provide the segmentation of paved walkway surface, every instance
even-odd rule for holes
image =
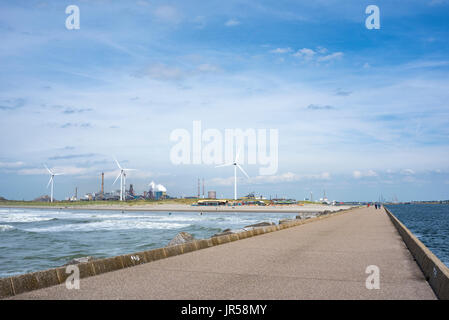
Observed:
[[[341,215],[299,226],[173,257],[158,261],[89,278],[81,279],[79,290],[69,290],[63,285],[42,289],[17,296],[13,299],[436,299],[435,295],[394,227],[383,209],[362,208],[350,211]],[[377,265],[380,270],[380,289],[368,290],[364,284],[368,276],[365,272],[368,265]]]

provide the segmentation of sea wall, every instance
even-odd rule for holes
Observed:
[[[444,265],[431,251],[402,224],[389,210],[385,208],[387,213],[407,247],[421,269],[426,279],[429,283],[438,298],[444,300],[449,300],[449,268]]]
[[[82,263],[77,264],[80,272],[80,278],[84,278],[138,265],[182,254],[223,244],[289,228],[339,215],[353,210],[353,208],[334,212],[328,212],[324,214],[313,218],[305,219],[294,219],[290,221],[283,222],[282,224],[255,228],[251,230],[194,241],[178,245],[129,254]],[[66,266],[62,267],[5,278],[0,278],[0,299],[16,295],[30,291],[40,289],[65,283],[70,274],[66,273]]]

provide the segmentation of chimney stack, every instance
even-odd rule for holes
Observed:
[[[104,194],[104,172],[102,172],[101,177],[101,194]]]

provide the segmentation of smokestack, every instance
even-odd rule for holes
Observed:
[[[102,172],[101,177],[101,194],[104,194],[104,172]]]

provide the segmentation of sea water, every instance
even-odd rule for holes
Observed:
[[[182,231],[193,234],[197,239],[208,238],[214,234],[228,228],[236,229],[262,221],[277,222],[283,218],[293,218],[297,215],[293,213],[240,212],[220,213],[176,212],[108,211],[101,210],[95,211],[76,210],[0,208],[0,278],[13,275],[59,267],[74,258],[86,256],[101,258],[142,251],[165,246],[178,233]]]
[[[447,266],[449,266],[449,204],[401,204],[399,205],[391,205],[386,207],[419,239],[422,242]]]

